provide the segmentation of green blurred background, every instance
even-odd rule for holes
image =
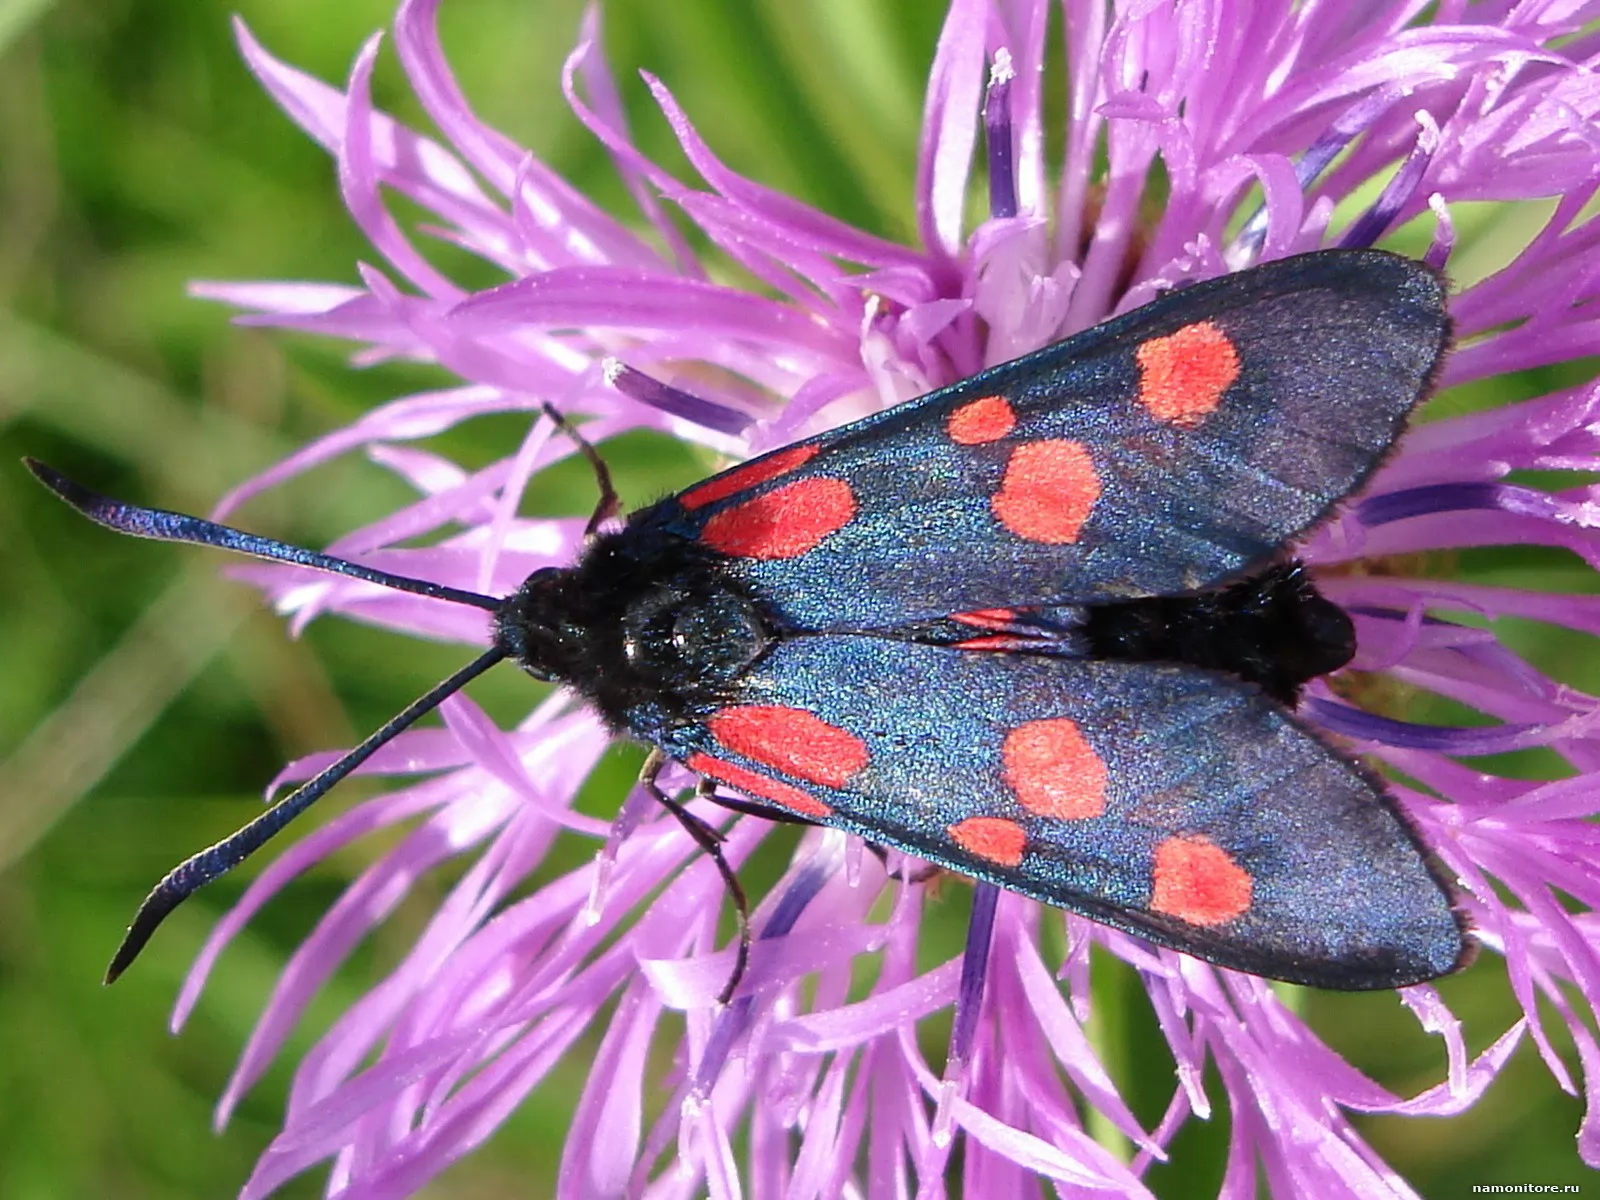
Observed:
[[[298,643],[240,587],[218,579],[216,555],[123,540],[89,527],[46,496],[16,463],[28,452],[127,499],[204,512],[227,487],[377,402],[441,379],[421,369],[347,370],[340,345],[230,328],[224,309],[184,298],[190,278],[354,279],[353,263],[372,256],[340,206],[330,161],[265,99],[234,51],[228,16],[238,11],[273,52],[325,79],[342,80],[361,41],[391,16],[390,0],[0,1],[0,664],[0,1200],[225,1196],[237,1189],[276,1127],[289,1068],[275,1069],[220,1137],[210,1131],[210,1109],[286,955],[376,846],[333,858],[278,899],[229,953],[184,1035],[169,1038],[165,1018],[191,954],[240,888],[230,879],[185,906],[115,990],[98,986],[103,966],[137,900],[175,860],[240,824],[285,758],[351,742],[464,659],[462,648],[421,644],[339,622],[320,622]],[[928,1],[610,0],[605,35],[645,149],[670,164],[682,163],[632,69],[659,73],[732,165],[856,223],[905,239],[923,80],[943,8]],[[620,213],[624,196],[601,154],[562,106],[557,73],[580,21],[580,0],[453,0],[444,11],[445,45],[479,111]],[[1582,1105],[1558,1092],[1526,1045],[1485,1102],[1457,1121],[1371,1122],[1373,1143],[1427,1196],[1465,1195],[1471,1183],[1582,1181],[1573,1141]],[[455,1168],[425,1194],[456,1197],[540,1196],[548,1192],[581,1056],[484,1150]],[[1410,1093],[1439,1079],[1442,1055],[1390,996],[1304,995],[1301,1004],[1334,1045],[1387,1085]],[[241,522],[319,546],[406,498],[388,475],[352,459],[248,506]],[[1098,1035],[1149,1125],[1171,1092],[1171,1065],[1127,975],[1105,971]],[[286,1061],[397,957],[448,879],[431,880],[317,1000]],[[1442,988],[1482,1048],[1514,1015],[1499,964],[1494,958]],[[1176,1146],[1179,1165],[1151,1176],[1165,1195],[1215,1195],[1227,1123],[1193,1124]],[[630,444],[615,450],[626,499],[640,500],[693,479],[710,465],[680,450]],[[451,434],[445,448],[470,463],[502,454],[521,426],[488,421]],[[527,684],[509,671],[473,687],[482,704],[508,720],[527,707]],[[589,479],[572,472],[544,485],[534,501],[552,511],[588,511]],[[1466,226],[1491,259],[1527,218],[1480,212]],[[387,52],[374,85],[382,108],[422,121]],[[964,889],[945,888],[935,955],[959,946]],[[590,791],[613,806],[637,758],[621,752]],[[1535,630],[1509,631],[1544,662],[1572,652]],[[1485,558],[1467,564],[1485,577],[1546,568],[1523,559]],[[478,284],[494,281],[481,267],[443,251],[436,259]],[[316,1174],[282,1194],[320,1195]],[[1559,381],[1555,374],[1518,384],[1522,394]]]

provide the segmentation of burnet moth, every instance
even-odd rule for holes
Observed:
[[[185,515],[115,503],[30,460],[44,484],[91,519],[125,534],[214,545],[480,608],[492,614],[493,646],[290,796],[174,870],[146,898],[107,972],[114,980],[178,903],[241,862],[408,725],[502,658],[585,697],[617,731],[652,746],[645,783],[670,759],[702,777],[701,793],[743,813],[830,826],[1232,969],[1303,984],[1353,990],[1411,985],[1458,969],[1472,948],[1450,888],[1380,780],[1293,715],[1302,687],[1353,658],[1354,627],[1283,548],[1323,519],[1383,462],[1436,377],[1450,338],[1444,287],[1431,268],[1381,251],[1328,249],[1179,288],[1124,316],[881,413],[752,459],[604,528],[616,505],[602,461],[572,429],[603,491],[577,563],[535,572],[503,599],[389,574]],[[741,912],[740,965],[748,945],[742,892],[718,849],[720,834],[658,788],[657,795],[716,859]]]

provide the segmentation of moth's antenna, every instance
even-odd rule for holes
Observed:
[[[117,532],[149,539],[209,545],[257,557],[348,576],[397,590],[476,607],[493,612],[500,608],[500,599],[431,582],[393,574],[188,515],[116,501],[88,489],[34,458],[24,458],[25,465],[50,490],[89,519]]]
[[[484,671],[508,656],[508,650],[497,645],[426,693],[322,772],[233,834],[186,860],[163,878],[144,900],[106,972],[105,983],[114,982],[132,962],[164,919],[195,891],[225,874],[257,850],[393,738]],[[120,502],[95,493],[33,458],[23,459],[29,470],[62,500],[96,523],[121,533],[158,540],[195,543],[352,577],[397,590],[498,612],[501,600],[435,583],[392,574],[192,516]]]
[[[496,646],[449,677],[396,715],[349,752],[264,813],[223,840],[187,859],[163,878],[142,902],[104,977],[107,984],[114,982],[138,955],[158,926],[175,908],[197,890],[225,874],[267,842],[391,739],[477,676],[508,656],[505,650]]]

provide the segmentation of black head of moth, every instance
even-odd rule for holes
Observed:
[[[711,826],[654,785],[660,767],[675,760],[701,775],[700,796],[742,813],[834,827],[1234,969],[1294,982],[1351,990],[1404,986],[1457,970],[1473,947],[1447,881],[1380,780],[1294,716],[1302,687],[1351,660],[1355,629],[1285,550],[1376,471],[1433,385],[1449,343],[1444,285],[1429,267],[1382,252],[1332,249],[1193,284],[1107,323],[884,412],[748,461],[602,530],[616,503],[602,462],[556,415],[596,468],[603,494],[575,565],[535,571],[512,596],[497,598],[389,574],[199,519],[107,500],[31,459],[28,466],[57,495],[95,521],[126,534],[208,544],[484,609],[492,615],[492,647],[269,811],[173,870],[147,897],[107,973],[115,979],[177,903],[241,862],[395,735],[501,658],[579,693],[618,731],[651,746],[645,781],[721,868],[742,919],[738,979],[748,945],[742,894]]]

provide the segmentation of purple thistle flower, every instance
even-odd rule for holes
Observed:
[[[1481,940],[1501,957],[1525,1015],[1475,1057],[1432,986],[1399,994],[1424,1030],[1443,1039],[1447,1079],[1409,1099],[1386,1092],[1324,1045],[1275,988],[980,885],[965,957],[917,969],[922,895],[837,832],[810,831],[787,874],[752,913],[758,941],[741,995],[716,1005],[734,951],[716,938],[724,891],[713,864],[637,790],[609,826],[573,810],[577,790],[609,740],[598,718],[559,692],[506,732],[459,693],[441,707],[446,730],[413,729],[373,757],[365,773],[429,776],[332,819],[267,867],[211,937],[178,1004],[183,1023],[222,948],[266,900],[314,862],[371,831],[411,822],[410,832],[359,876],[290,960],[220,1105],[221,1121],[271,1061],[316,990],[427,870],[460,857],[466,869],[407,956],[322,1037],[298,1068],[283,1128],[244,1192],[259,1197],[320,1161],[333,1160],[330,1193],[351,1199],[411,1193],[488,1137],[586,1033],[601,1033],[561,1161],[559,1195],[941,1195],[958,1136],[966,1195],[1038,1195],[1037,1176],[1071,1191],[1148,1195],[1145,1174],[1190,1117],[1233,1116],[1223,1196],[1411,1194],[1350,1123],[1352,1112],[1445,1116],[1472,1106],[1526,1034],[1562,1088],[1577,1091],[1545,1025],[1559,1015],[1587,1073],[1600,1068],[1593,1007],[1600,990],[1594,814],[1600,805],[1596,699],[1546,677],[1471,618],[1524,617],[1589,634],[1600,630],[1597,600],[1397,572],[1426,553],[1485,545],[1564,547],[1596,567],[1600,513],[1590,484],[1545,491],[1516,480],[1517,472],[1600,470],[1599,391],[1591,384],[1419,427],[1355,502],[1302,548],[1359,628],[1358,668],[1464,703],[1497,723],[1464,728],[1413,725],[1357,706],[1323,680],[1309,689],[1308,715],[1402,775],[1394,791],[1461,883]],[[715,157],[661,81],[644,76],[700,180],[677,180],[633,146],[590,13],[563,79],[575,115],[612,155],[650,236],[609,216],[471,111],[445,64],[434,25],[437,0],[406,0],[393,43],[439,142],[374,111],[367,90],[379,40],[364,47],[342,92],[275,60],[240,26],[244,56],[276,101],[336,156],[341,193],[384,264],[361,266],[361,284],[204,284],[196,292],[251,311],[246,320],[358,341],[360,363],[405,357],[446,366],[462,384],[396,400],[306,448],[226,497],[218,512],[355,448],[417,489],[418,501],[329,548],[375,567],[497,595],[576,554],[583,522],[516,516],[529,477],[574,452],[540,405],[579,415],[591,441],[646,427],[741,457],[899,402],[1139,305],[1167,285],[1326,245],[1367,245],[1398,230],[1420,236],[1432,264],[1453,265],[1457,203],[1554,198],[1554,212],[1510,264],[1459,289],[1446,387],[1594,353],[1600,222],[1583,215],[1600,188],[1597,4],[1439,4],[1422,26],[1411,3],[1132,5],[1119,17],[1097,0],[1063,0],[1069,103],[1064,147],[1047,144],[1043,73],[1052,8],[1045,0],[953,0],[929,80],[915,199],[920,251],[876,238],[736,174]],[[1091,944],[1137,970],[1176,1065],[1177,1081],[1160,1123],[1141,1126],[1087,1034]],[[300,625],[327,611],[469,645],[487,640],[481,613],[287,566],[240,568]],[[472,472],[414,445],[473,415],[525,411],[530,432],[512,454]],[[509,282],[475,294],[438,272],[384,205],[386,187],[434,214],[427,230],[501,267]],[[1557,752],[1573,774],[1544,784],[1486,775],[1457,759],[1532,746]],[[601,847],[588,865],[519,895],[563,829]],[[737,868],[769,827],[707,807]],[[946,1063],[923,1057],[917,1021],[956,1007]],[[1600,1108],[1592,1104],[1577,1138],[1584,1162],[1600,1166]],[[1040,949],[1046,924],[1064,921],[1072,951],[1058,970]],[[987,177],[990,218],[969,220],[973,179]],[[759,280],[759,292],[716,282],[724,262]],[[276,783],[309,777],[334,755],[293,763]],[[716,250],[703,261],[680,231],[687,220]],[[1167,194],[1158,212],[1147,195],[1157,166]],[[1082,1113],[1132,1148],[1115,1154]],[[865,989],[852,972],[864,954],[877,971]],[[673,1072],[658,1074],[662,1046],[675,1045]]]

